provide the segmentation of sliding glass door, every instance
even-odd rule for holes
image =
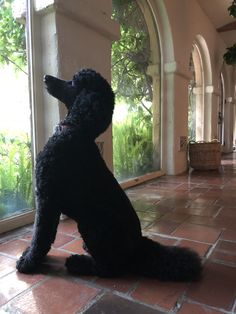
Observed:
[[[32,177],[32,158],[31,113],[29,91],[29,80],[27,58],[27,38],[26,33],[27,21],[27,17],[26,1],[1,0],[0,5],[0,93],[1,97],[0,108],[0,221],[33,209]]]

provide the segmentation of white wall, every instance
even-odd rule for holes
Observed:
[[[111,80],[111,47],[112,41],[119,38],[119,27],[117,23],[111,19],[112,7],[110,0],[101,0],[97,1],[89,0],[84,1],[80,0],[63,0],[47,1],[45,7],[40,0],[36,0],[37,15],[38,23],[41,33],[38,45],[41,49],[41,66],[42,70],[38,76],[38,81],[42,80],[42,73],[58,76],[64,79],[71,79],[74,73],[80,69],[87,67],[95,69],[99,72],[109,81]],[[43,94],[43,110],[39,117],[44,119],[44,134],[38,148],[40,149],[52,133],[55,125],[65,116],[66,110],[64,106],[50,96],[44,90]],[[105,159],[109,167],[112,169],[112,144],[111,127],[109,130],[100,136],[98,140],[104,142],[103,150]],[[37,103],[36,106],[42,105]]]

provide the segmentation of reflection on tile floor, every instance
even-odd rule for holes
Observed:
[[[30,276],[17,273],[15,269],[15,261],[22,251],[30,242],[32,234],[32,226],[28,226],[16,232],[0,236],[0,313],[55,313],[69,314],[74,313],[137,314],[162,313],[197,314],[236,313],[236,154],[223,155],[222,166],[218,171],[200,172],[196,171],[176,176],[165,176],[126,190],[127,194],[133,203],[142,224],[143,232],[154,240],[165,244],[189,247],[197,251],[202,257],[204,261],[204,272],[202,280],[196,283],[164,283],[157,280],[130,276],[114,279],[103,279],[95,277],[87,277],[77,278],[69,275],[64,266],[65,258],[72,253],[83,253],[82,242],[74,222],[70,220],[61,221],[56,240],[47,258],[43,274]]]

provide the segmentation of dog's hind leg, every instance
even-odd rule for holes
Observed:
[[[55,209],[55,204],[45,204],[42,206],[39,201],[34,227],[33,236],[30,247],[26,249],[18,261],[16,266],[19,271],[25,273],[32,273],[36,272],[41,264],[44,257],[48,252],[50,250],[51,246],[55,239],[57,228],[59,222],[60,216],[60,211],[57,209]]]
[[[92,257],[88,255],[71,255],[70,257],[66,259],[66,263],[65,264],[67,268],[68,272],[78,275],[90,276],[97,275],[96,263]]]
[[[101,277],[108,278],[116,277],[120,275],[120,271],[118,271],[115,267],[111,267],[111,265],[98,264],[91,255],[71,255],[66,261],[66,265],[68,272],[75,275],[84,276],[97,276]]]

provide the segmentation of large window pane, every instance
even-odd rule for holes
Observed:
[[[25,14],[24,1],[1,0],[0,3],[0,92],[1,96],[0,109],[0,219],[8,217],[32,209],[32,173],[31,134],[31,113],[29,99],[29,95],[27,67],[25,27]]]
[[[153,77],[150,76],[148,69],[152,64],[149,32],[141,9],[136,1],[122,1],[116,0],[113,7],[114,17],[120,23],[121,31],[121,37],[119,41],[113,44],[112,55],[112,82],[113,88],[116,94],[116,105],[113,118],[113,156],[114,172],[117,179],[121,181],[148,173],[160,169],[160,123],[156,119],[160,119],[160,113],[153,118],[153,112],[157,113],[157,107],[154,108],[154,86]],[[154,123],[156,127],[154,131]]]

